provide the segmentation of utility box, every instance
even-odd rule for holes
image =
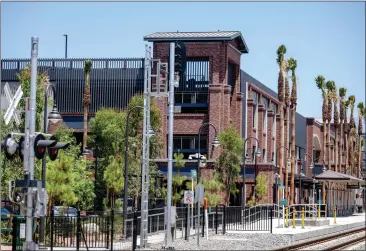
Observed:
[[[176,222],[176,206],[171,206],[171,223],[172,227],[175,226]],[[166,226],[168,222],[168,212],[167,207],[164,207],[164,222]]]

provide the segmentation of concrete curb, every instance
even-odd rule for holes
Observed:
[[[356,223],[352,223],[343,225],[334,226],[334,224],[332,227],[315,230],[301,233],[291,234],[282,234],[291,236],[291,241],[294,242],[304,240],[311,238],[319,237],[324,235],[331,234],[342,231],[350,230],[351,229],[365,227],[365,222],[354,222]]]

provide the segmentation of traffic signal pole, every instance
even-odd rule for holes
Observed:
[[[26,137],[25,141],[30,143],[31,146],[33,146],[34,136],[35,138],[36,112],[36,87],[37,73],[38,41],[38,37],[31,37],[31,79],[30,102],[29,107],[26,107],[26,110],[29,109],[29,134],[26,132]],[[27,191],[27,206],[26,229],[26,250],[36,250],[35,244],[32,239],[33,227],[33,204],[32,187],[28,186]],[[29,181],[34,179],[34,148],[29,146],[29,159],[27,177],[28,183],[29,185]]]

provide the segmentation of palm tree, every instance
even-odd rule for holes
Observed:
[[[326,121],[328,117],[327,94],[325,90],[325,79],[322,75],[318,75],[315,79],[316,84],[319,90],[320,89],[322,91],[322,95],[323,101],[322,110],[323,130],[323,147],[322,145],[323,160],[325,160],[326,150]],[[322,200],[325,201],[325,186],[323,182],[322,189]]]
[[[279,132],[280,143],[281,141],[280,146],[284,145],[283,144],[283,112],[284,92],[284,87],[283,70],[284,54],[286,53],[286,49],[285,45],[281,45],[277,50],[277,62],[279,65],[278,87],[278,95],[279,105],[278,109],[280,114],[280,123],[279,127],[280,133]],[[282,148],[279,154],[279,162],[278,160],[279,166],[279,174],[281,178],[282,173],[283,159]],[[279,189],[280,194],[282,191],[282,189]],[[282,196],[282,194],[279,195]]]
[[[355,122],[354,117],[354,113],[355,97],[354,95],[350,95],[348,101],[349,99],[349,105],[351,109],[350,119],[349,126],[350,135],[349,140],[349,159],[351,174],[354,172],[354,146],[356,138]],[[352,131],[353,129],[353,133]]]
[[[328,110],[327,103],[327,95],[325,89],[325,79],[322,75],[318,75],[315,79],[316,84],[318,89],[320,89],[322,93],[322,97],[323,101],[322,110],[323,130],[323,145],[322,147],[323,159],[325,159],[326,151],[325,152],[326,146],[326,121],[328,116],[327,115]]]
[[[343,87],[342,87],[340,88],[339,89],[339,98],[340,105],[339,103],[340,111],[340,145],[339,143],[340,149],[339,168],[340,172],[342,169],[343,160],[342,162],[343,151],[344,147],[343,147],[344,129],[344,121],[346,116],[345,111],[345,103],[344,99],[346,95],[347,89]]]
[[[87,140],[87,135],[88,127],[87,122],[88,124],[88,109],[90,102],[90,74],[92,66],[92,62],[90,60],[86,60],[84,66],[85,83],[84,92],[83,103],[84,107],[84,111],[83,130],[83,152],[86,148]]]
[[[333,99],[334,112],[333,117],[334,122],[335,140],[334,153],[334,157],[335,161],[334,162],[335,170],[337,173],[338,169],[338,135],[339,119],[338,106],[338,102],[339,96],[338,98],[337,88],[335,84],[334,86]]]
[[[284,60],[284,64],[285,80],[285,105],[286,113],[285,111],[286,116],[284,130],[284,139],[286,140],[285,145],[285,146],[289,148],[290,146],[290,139],[289,135],[290,125],[290,107],[291,103],[290,94],[290,88],[288,78],[289,66],[289,62],[286,60]],[[288,185],[288,174],[289,170],[287,165],[285,165],[285,183],[287,187]],[[288,195],[288,194],[286,191],[285,198],[286,200]],[[287,156],[287,151],[286,153],[286,159],[290,157],[291,156]],[[292,192],[292,187],[291,190]]]
[[[356,130],[355,128],[351,128],[350,130],[349,137],[349,157],[348,157],[350,165],[350,175],[353,175],[354,170],[355,156],[354,152],[356,136]]]
[[[297,66],[297,62],[295,59],[291,58],[289,60],[289,67],[292,73],[292,77],[291,75],[292,80],[291,101],[291,177],[290,188],[291,192],[289,201],[293,204],[294,202],[294,193],[295,189],[294,185],[295,179],[295,120],[296,116],[297,94],[297,81],[295,71]]]
[[[328,103],[327,107],[328,111],[327,110],[328,132],[328,137],[327,142],[328,148],[327,146],[328,152],[328,170],[331,170],[331,150],[330,146],[331,138],[331,128],[332,112],[332,108],[333,102],[332,104],[334,93],[334,89],[335,85],[334,81],[330,81],[332,80],[326,82],[326,86],[328,99]]]
[[[362,147],[363,143],[362,132],[363,132],[362,128],[363,118],[365,116],[364,111],[365,113],[365,108],[363,102],[360,102],[357,107],[358,107],[359,120],[358,125],[358,134],[359,138],[358,153],[358,177],[361,177],[361,173],[362,155]]]
[[[348,140],[349,136],[350,128],[347,116],[347,112],[350,105],[350,101],[348,98],[346,102],[345,100],[345,118],[344,125],[345,141],[346,147],[345,145],[346,151],[345,158],[346,172],[346,174],[348,169],[349,171],[349,147]]]

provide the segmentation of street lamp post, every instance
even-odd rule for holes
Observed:
[[[215,126],[211,123],[207,122],[201,125],[198,131],[198,156],[197,173],[197,184],[201,183],[200,182],[200,162],[201,158],[200,153],[200,139],[201,131],[204,126],[212,126],[214,128],[215,132],[215,136],[212,142],[212,146],[214,147],[218,147],[220,144],[220,143],[217,136],[218,136],[217,130]]]
[[[259,147],[259,142],[257,138],[253,137],[249,137],[244,140],[243,156],[243,169],[242,178],[243,182],[242,195],[242,203],[241,201],[242,206],[242,210],[244,210],[246,205],[246,195],[245,172],[246,158],[247,160],[246,153],[246,144],[247,140],[252,139],[253,139],[257,142],[258,148],[256,151],[255,156],[255,175],[256,173],[256,158],[261,155],[261,151]],[[256,178],[257,177],[253,178],[256,179]]]
[[[302,189],[301,182],[302,176],[305,176],[305,174],[303,174],[303,162],[301,158],[300,159],[300,163],[301,165],[299,177],[300,183],[300,189],[299,187],[300,193],[300,197],[299,195],[300,201],[300,205],[302,202]],[[304,154],[305,156],[305,160],[304,158],[305,164],[307,164],[306,157],[307,156],[309,157],[311,161],[309,167],[312,170],[314,166],[313,159],[309,154],[305,152]],[[302,147],[301,149],[303,149]]]
[[[278,151],[283,148],[287,150],[288,154],[288,156],[290,156],[290,152],[288,148],[285,146],[281,146],[276,149],[276,153],[275,155],[276,159],[275,163],[277,176],[280,181],[281,175],[280,173],[279,175],[279,170],[277,160],[278,162]],[[277,196],[278,194],[277,198],[277,202],[276,204],[280,203],[279,202],[279,200],[278,196],[279,198],[278,183],[279,183],[277,179],[276,184],[276,186]],[[288,157],[287,164],[288,166],[291,162],[291,159],[289,158]],[[285,186],[287,185],[289,184],[285,184]],[[287,169],[287,166],[286,167]]]
[[[48,84],[44,91],[44,111],[43,128],[43,132],[47,134],[47,120],[49,120],[55,123],[62,120],[62,118],[59,112],[58,111],[56,101],[56,91],[53,85],[49,84]],[[47,116],[48,110],[47,112],[48,100],[48,91],[50,87],[52,89],[53,97],[53,106],[52,110],[48,116],[47,118]],[[42,183],[44,183],[44,190],[46,190],[46,154],[42,159]],[[44,246],[44,217],[40,217],[40,246]]]
[[[137,109],[144,109],[144,107],[140,106],[136,106],[134,107],[128,111],[126,124],[125,133],[125,154],[124,173],[124,192],[123,211],[123,226],[124,236],[126,239],[127,233],[127,228],[126,230],[127,220],[127,214],[128,194],[128,155],[129,151],[128,144],[128,136],[129,122],[130,116],[132,112],[133,111]]]

